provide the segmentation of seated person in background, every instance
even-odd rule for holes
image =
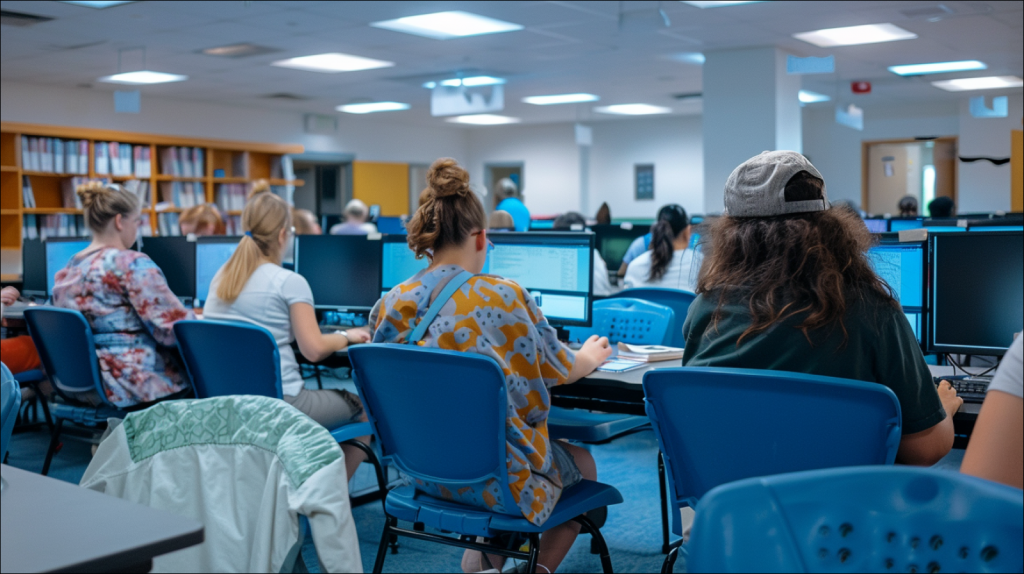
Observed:
[[[612,219],[611,215],[610,208],[606,202],[600,206],[595,217],[596,224],[606,225],[612,223]]]
[[[313,213],[308,210],[302,209],[293,209],[292,224],[295,230],[295,235],[322,235],[322,228]]]
[[[694,300],[684,324],[684,366],[748,368],[798,372],[879,383],[893,389],[902,410],[903,434],[896,461],[925,466],[934,464],[950,451],[954,437],[952,417],[963,403],[949,383],[936,387],[914,334],[891,290],[874,272],[866,256],[873,239],[864,224],[849,210],[830,210],[824,181],[819,172],[798,152],[780,151],[763,153],[741,164],[727,180],[725,191],[726,215],[710,224],[711,249],[701,269]]]
[[[190,389],[178,357],[173,326],[177,321],[194,318],[192,311],[185,308],[171,291],[162,272],[146,254],[128,249],[137,240],[141,218],[138,196],[117,185],[93,181],[79,187],[77,191],[84,209],[84,217],[93,235],[93,241],[86,249],[74,256],[64,269],[57,272],[52,296],[53,306],[80,311],[89,322],[93,331],[101,376],[107,400],[119,407],[127,408],[186,395]],[[98,399],[92,392],[76,398],[95,404]]]
[[[955,212],[955,202],[949,197],[942,196],[933,200],[928,204],[929,216],[933,218],[949,218],[954,216]]]
[[[507,211],[498,210],[491,213],[488,222],[488,229],[491,231],[504,231],[508,232],[515,231],[515,224],[511,216]]]
[[[375,225],[368,222],[369,216],[369,209],[365,203],[358,199],[353,199],[347,205],[344,211],[345,222],[334,225],[330,230],[330,235],[366,235],[377,233],[377,229]]]
[[[902,217],[916,217],[918,214],[919,204],[917,198],[908,194],[900,200],[898,205],[899,211],[899,215]]]
[[[594,249],[593,278],[593,295],[596,297],[608,297],[612,295],[612,288],[609,277],[606,263],[598,250]],[[575,212],[570,212],[560,216],[554,221],[553,228],[554,231],[576,231],[580,232],[585,231],[586,223],[582,215]]]
[[[620,268],[617,274],[621,277],[625,276],[628,266],[638,257],[650,249],[651,242],[653,237],[653,233],[648,233],[643,236],[637,238],[633,241],[625,254]],[[659,210],[656,218],[656,222],[661,220],[668,210],[674,209],[675,205],[666,205]]]
[[[563,493],[583,479],[596,479],[595,463],[587,450],[549,439],[546,420],[550,405],[549,387],[575,382],[598,367],[611,353],[607,339],[590,338],[576,354],[564,347],[528,292],[512,281],[495,276],[477,275],[451,297],[418,345],[481,354],[493,358],[502,368],[508,381],[507,449],[510,486],[514,500],[504,502],[505,511],[518,511],[533,524],[543,524]],[[370,315],[370,325],[375,327],[374,343],[405,343],[412,330],[409,320],[422,316],[448,281],[465,271],[478,274],[483,269],[489,248],[483,205],[469,186],[469,174],[452,159],[439,159],[430,167],[428,179],[429,193],[408,225],[408,243],[418,256],[430,258],[430,266],[390,291]],[[570,522],[549,530],[541,540],[539,562],[545,571],[554,572],[572,545],[581,528]],[[451,492],[452,501],[492,509],[497,503],[486,491],[486,483]],[[500,572],[505,559],[490,556],[485,567],[482,553],[467,550],[463,560],[463,570],[473,572],[495,568]],[[458,341],[443,326],[456,316],[467,339]],[[449,496],[434,484],[417,484],[418,488],[437,497]],[[502,315],[496,320],[475,321],[482,307]],[[520,354],[518,342],[527,338],[537,346],[532,353]],[[505,335],[511,332],[520,333],[519,340]]]
[[[524,232],[529,231],[531,218],[530,213],[523,201],[523,197],[515,182],[508,178],[499,180],[496,192],[497,199],[501,202],[495,208],[509,213],[514,221],[515,225],[515,231],[520,232]]]
[[[988,392],[975,426],[961,466],[961,472],[1009,485],[1018,489],[1024,489],[1024,444],[1024,359],[1024,336],[1019,336],[1003,359],[995,376],[988,388]]]
[[[213,204],[203,204],[188,209],[181,214],[180,221],[181,234],[185,236],[191,235],[200,236],[220,236],[226,234],[226,227],[219,211]]]
[[[210,287],[210,297],[204,309],[204,317],[209,319],[246,322],[264,327],[273,334],[278,344],[281,363],[282,388],[285,401],[328,429],[335,429],[347,423],[365,420],[360,399],[347,391],[331,390],[306,390],[291,344],[296,341],[304,357],[316,363],[352,344],[369,341],[368,331],[357,330],[322,335],[316,318],[312,291],[303,276],[281,268],[282,254],[291,241],[291,211],[285,200],[269,191],[252,195],[241,216],[244,234],[234,254],[215,276]],[[362,451],[350,446],[343,446],[346,458],[346,466],[350,477],[365,457]],[[360,441],[369,444],[369,437],[360,437]]]
[[[668,205],[660,210],[658,220],[652,228],[652,237],[649,249],[637,257],[628,265],[624,283],[626,288],[647,287],[658,287],[693,291],[693,282],[691,275],[693,271],[694,251],[689,248],[691,230],[687,213],[680,205]]]
[[[16,374],[40,368],[41,362],[31,337],[24,335],[0,340],[0,358],[12,373]],[[0,308],[14,305],[20,296],[20,292],[13,287],[4,287],[0,293]]]

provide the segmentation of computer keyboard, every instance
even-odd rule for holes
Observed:
[[[989,384],[992,380],[987,378],[957,377],[934,377],[934,382],[937,386],[943,381],[949,381],[957,392],[958,396],[962,398],[965,403],[982,403],[986,395]]]

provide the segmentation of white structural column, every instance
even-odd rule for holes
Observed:
[[[704,196],[706,213],[721,213],[724,209],[724,185],[730,173],[743,161],[766,150],[792,150],[802,153],[801,110],[798,97],[801,84],[800,76],[786,74],[786,53],[772,47],[707,51],[703,70],[703,132]]]

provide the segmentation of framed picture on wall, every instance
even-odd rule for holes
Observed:
[[[635,164],[635,200],[654,200],[654,164]]]

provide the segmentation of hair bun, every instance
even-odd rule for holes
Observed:
[[[437,199],[452,196],[465,196],[473,192],[469,189],[469,174],[453,158],[443,158],[436,161],[431,165],[427,177],[428,184]]]
[[[253,182],[251,190],[247,199],[251,199],[262,193],[271,192],[271,187],[267,179],[260,179]]]
[[[76,194],[81,198],[83,206],[87,208],[94,203],[99,196],[108,193],[107,185],[100,181],[92,180],[76,186]]]

